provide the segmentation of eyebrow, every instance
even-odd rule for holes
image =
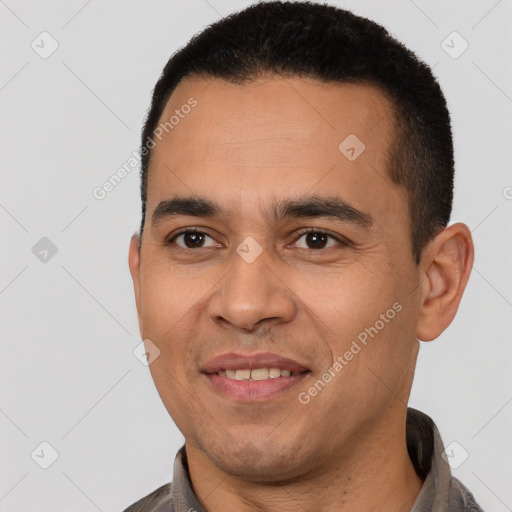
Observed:
[[[370,214],[355,207],[338,197],[327,197],[309,196],[300,199],[292,200],[281,200],[274,203],[272,212],[274,221],[278,222],[287,218],[331,218],[363,228],[368,230],[373,224],[373,220]],[[152,214],[152,226],[156,225],[162,220],[182,215],[198,217],[220,217],[224,214],[221,207],[209,199],[198,197],[176,197],[168,200],[161,201]]]
[[[169,200],[165,200],[160,202],[152,214],[152,225],[154,226],[164,219],[170,218],[182,215],[201,217],[209,217],[220,216],[221,210],[216,204],[211,201],[204,198],[192,197],[185,197],[181,198],[177,197]]]
[[[275,206],[275,210],[274,217],[276,222],[284,218],[318,218],[322,217],[331,218],[347,223],[356,225],[363,228],[368,229],[373,225],[373,220],[370,214],[358,209],[342,199],[338,197],[326,197],[310,196],[295,200],[291,200],[279,201]]]

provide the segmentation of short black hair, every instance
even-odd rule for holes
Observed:
[[[393,139],[389,147],[388,176],[392,183],[403,186],[407,194],[410,214],[413,255],[418,263],[425,245],[448,224],[452,208],[454,172],[453,145],[449,114],[443,93],[430,68],[379,24],[334,6],[309,2],[272,1],[256,4],[220,20],[193,37],[189,43],[170,57],[154,89],[152,100],[142,132],[141,151],[141,184],[142,216],[139,245],[142,239],[145,218],[149,168],[151,152],[146,149],[170,96],[182,79],[191,76],[217,78],[239,84],[269,75],[301,77],[326,82],[374,85],[390,100],[394,114]]]

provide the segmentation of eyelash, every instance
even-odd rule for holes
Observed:
[[[349,240],[335,236],[325,230],[312,228],[304,228],[298,231],[298,235],[294,241],[294,244],[298,242],[302,236],[312,233],[323,235],[327,236],[334,240],[343,247],[347,247],[350,243]],[[213,239],[208,233],[202,231],[198,228],[186,228],[173,235],[172,237],[166,239],[164,243],[165,246],[169,246],[173,244],[176,238],[184,234],[192,233],[196,233],[205,235]],[[198,250],[189,248],[185,249],[181,247],[178,248],[186,251],[189,250]],[[314,251],[320,251],[326,249],[308,249]]]
[[[297,238],[295,239],[293,243],[297,243],[300,238],[305,235],[312,233],[316,234],[325,235],[334,240],[342,247],[346,247],[350,244],[348,240],[341,237],[336,236],[324,230],[316,228],[304,228],[299,230]],[[308,249],[314,251],[320,251],[326,249]],[[328,249],[331,247],[327,248]]]

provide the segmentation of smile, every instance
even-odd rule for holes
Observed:
[[[281,377],[288,377],[300,374],[286,369],[272,368],[258,368],[256,369],[242,369],[232,370],[234,369],[221,370],[215,374],[221,377],[225,377],[229,379],[240,381],[245,380],[260,381],[270,379],[275,379]]]
[[[260,402],[281,396],[284,392],[292,390],[305,378],[312,373],[305,364],[292,359],[275,354],[267,353],[247,354],[233,353],[226,353],[217,356],[202,365],[201,372],[207,379],[210,389],[217,394],[238,402]]]

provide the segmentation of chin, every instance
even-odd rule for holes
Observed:
[[[220,446],[203,449],[209,459],[224,472],[233,476],[257,482],[273,482],[292,479],[304,472],[304,463],[301,459],[299,448],[304,445],[300,442],[297,446],[278,444],[276,440],[268,439],[238,440],[231,439],[223,441]]]

